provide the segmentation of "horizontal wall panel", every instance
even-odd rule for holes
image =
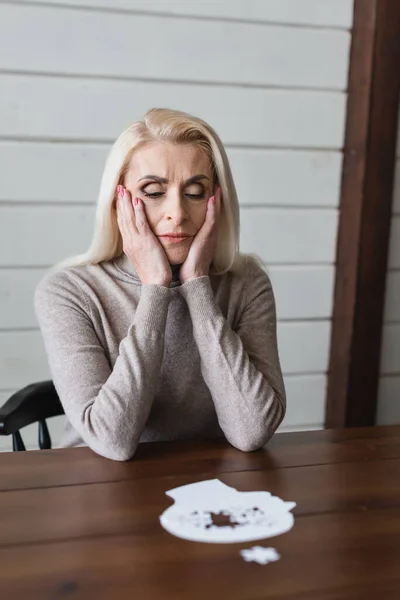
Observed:
[[[99,191],[101,178],[105,163],[111,144],[96,145],[92,144],[59,144],[28,142],[0,141],[0,164],[4,167],[0,181],[0,201],[23,202],[78,202],[95,203]],[[20,176],[22,169],[25,177]]]
[[[332,314],[334,279],[334,266],[310,266],[302,265],[293,267],[281,266],[274,266],[267,268],[273,287],[277,310],[278,319],[330,319]]]
[[[89,246],[93,230],[94,216],[94,207],[64,206],[0,206],[0,266],[49,266],[71,255],[85,251]],[[241,235],[242,251],[256,253],[269,265],[289,263],[334,263],[337,220],[337,210],[295,210],[251,208],[243,208],[241,212]],[[38,243],[39,238],[43,243]]]
[[[228,149],[227,151],[237,188],[239,200],[242,205],[257,205],[325,207],[339,207],[342,160],[342,154],[338,152],[319,151],[259,150]]]
[[[50,377],[41,335],[39,330],[33,331],[22,331],[0,332],[0,380],[2,389],[16,389],[33,382],[47,379]],[[328,322],[297,322],[293,323],[280,323],[278,327],[279,343],[282,368],[284,372],[289,374],[322,372],[326,370],[328,353],[330,326]]]
[[[400,374],[400,323],[398,324],[388,324],[383,326],[383,335],[381,357],[381,372],[383,375],[388,374]]]
[[[273,286],[276,302],[278,319],[290,320],[313,319],[329,319],[331,315],[334,271],[334,267],[286,267],[272,267],[268,270]],[[33,306],[34,289],[45,273],[45,269],[25,269],[0,269],[0,329],[12,329],[35,328],[37,324]]]
[[[400,323],[400,271],[388,271],[387,274],[384,317],[385,322],[396,322]]]
[[[320,423],[316,424],[305,425],[293,427],[289,426],[280,426],[277,431],[278,436],[281,433],[298,432],[311,431],[322,430],[326,427],[324,427],[324,422],[321,421]]]
[[[34,291],[39,282],[47,270],[38,268],[32,269],[0,269],[0,330],[5,329],[9,330],[13,329],[34,328],[38,326],[34,311]]]
[[[286,414],[281,426],[282,428],[295,427],[301,427],[312,424],[318,425],[324,421],[326,384],[326,375],[320,375],[311,376],[285,376],[285,385],[287,400],[287,409]]]
[[[193,22],[187,19],[166,19],[162,17],[114,13],[100,13],[95,16],[91,12],[38,6],[0,5],[0,69],[15,71],[135,78],[246,84],[337,89],[346,89],[350,38],[347,31],[332,31],[238,23],[222,23],[209,20]],[[35,29],[35,44],[20,44],[29,29]],[[152,39],[149,45],[149,31]]]
[[[291,322],[278,323],[278,339],[282,371],[286,375],[305,373],[323,373],[327,371],[330,340],[331,323],[328,321],[314,321],[310,322]]]
[[[385,425],[400,424],[400,374],[396,377],[381,377],[379,384],[377,417],[376,424],[379,425]]]
[[[56,144],[3,141],[0,145],[0,163],[3,167],[0,182],[0,200],[20,202],[94,202],[97,197],[102,173],[110,145],[80,144]],[[227,148],[228,154],[240,203],[244,205],[272,205],[337,207],[339,203],[342,154],[338,152],[320,151],[301,151]],[[20,178],[21,168],[25,176]]]
[[[400,269],[400,215],[392,216],[390,236],[388,269]]]
[[[49,266],[70,255],[79,253],[84,251],[89,247],[94,220],[94,209],[90,207],[63,207],[46,207],[0,206],[0,266]]]
[[[277,264],[293,263],[298,264],[310,262],[315,263],[333,263],[335,259],[338,212],[334,210],[268,209],[257,208],[251,209],[243,208],[241,212],[241,248],[243,252],[253,252],[262,258],[268,265]]]
[[[109,10],[140,11],[148,13],[159,13],[168,15],[184,15],[245,20],[266,21],[293,24],[318,25],[337,27],[350,28],[352,23],[353,0],[253,0],[249,2],[245,0],[219,0],[215,2],[200,0],[152,0],[114,0],[110,4],[110,0],[43,0],[39,3],[55,6],[59,4],[92,8],[101,8]],[[37,0],[25,0],[25,3],[38,4]]]
[[[268,146],[313,147],[337,149],[342,147],[343,139],[346,95],[338,92],[256,89],[241,87],[221,87],[175,83],[137,82],[54,77],[48,77],[2,74],[0,78],[0,137],[20,138],[108,140],[112,141],[133,121],[142,117],[146,110],[154,106],[164,106],[190,112],[206,120],[216,129],[225,143]]]

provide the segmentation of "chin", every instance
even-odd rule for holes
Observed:
[[[184,263],[187,257],[188,253],[188,251],[180,250],[172,251],[171,250],[166,252],[168,260],[171,265],[175,265]]]

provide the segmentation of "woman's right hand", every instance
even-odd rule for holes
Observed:
[[[162,246],[154,234],[149,225],[142,200],[138,198],[132,203],[131,195],[127,189],[120,185],[117,189],[117,200],[116,204],[117,220],[123,243],[123,250],[131,262],[140,277],[142,284],[154,284],[169,287],[172,280],[172,273],[167,256]]]

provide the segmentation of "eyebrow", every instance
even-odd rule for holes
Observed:
[[[160,183],[167,183],[170,181],[166,178],[160,177],[156,175],[153,175],[150,174],[145,176],[138,179],[138,182],[146,179],[156,181]],[[209,180],[209,176],[208,178],[205,174],[199,174],[191,177],[187,180],[185,181],[185,185],[186,185],[205,179]]]

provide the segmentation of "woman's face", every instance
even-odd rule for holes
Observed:
[[[184,262],[194,237],[205,221],[208,200],[213,194],[214,189],[212,168],[208,156],[198,147],[191,144],[175,144],[159,142],[150,142],[136,151],[132,157],[124,182],[133,199],[137,196],[143,200],[148,221],[153,233],[157,236],[167,255],[170,264],[180,264]],[[182,241],[174,242],[163,237],[167,234],[180,234],[190,236]]]

